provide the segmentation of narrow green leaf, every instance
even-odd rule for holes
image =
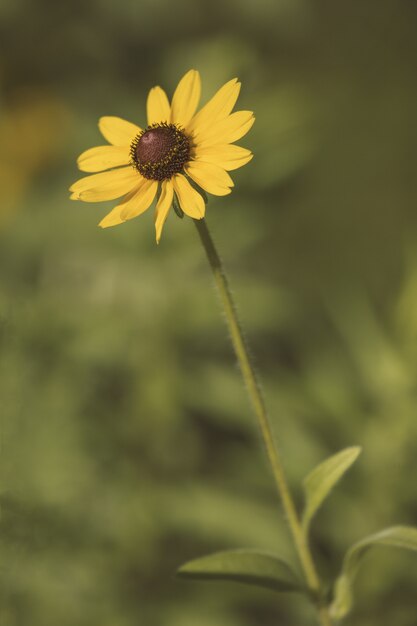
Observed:
[[[331,608],[331,614],[336,619],[341,619],[351,610],[352,604],[352,585],[360,564],[367,551],[374,546],[381,545],[396,547],[410,550],[417,551],[417,528],[405,526],[397,526],[388,528],[367,537],[353,545],[346,554],[344,560],[341,574],[337,580],[335,585],[334,598]]]
[[[351,582],[348,577],[343,574],[335,581],[334,594],[334,598],[329,611],[332,618],[336,620],[339,620],[345,617],[351,610],[353,604],[352,589]]]
[[[325,460],[310,472],[304,480],[304,486],[306,502],[302,520],[303,527],[305,534],[307,534],[311,520],[331,490],[357,458],[361,451],[360,447],[355,446],[347,448]]]
[[[179,577],[197,580],[223,580],[244,583],[271,589],[278,592],[286,592],[291,591],[306,592],[305,588],[288,564],[278,557],[266,553],[262,553],[252,550],[241,549],[215,553],[189,562],[181,566],[177,572]]]

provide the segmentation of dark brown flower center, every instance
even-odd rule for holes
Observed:
[[[152,124],[135,137],[131,145],[130,152],[132,165],[146,178],[160,181],[172,177],[173,175],[182,171],[184,166],[190,158],[190,143],[189,139],[179,127],[174,124],[160,123],[162,124]]]

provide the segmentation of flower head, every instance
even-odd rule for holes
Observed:
[[[122,198],[117,205],[99,224],[103,228],[120,224],[141,214],[149,208],[157,197],[155,216],[156,239],[159,243],[163,226],[172,206],[180,213],[195,219],[203,219],[205,212],[204,192],[219,196],[230,194],[233,182],[228,172],[244,165],[253,157],[251,151],[233,144],[249,131],[254,121],[253,113],[249,111],[232,112],[240,91],[240,84],[235,78],[229,81],[196,113],[200,98],[201,82],[198,70],[189,70],[180,81],[170,104],[165,92],[159,85],[151,89],[147,101],[147,114],[148,126],[144,129],[118,117],[102,117],[99,121],[99,129],[110,145],[99,146],[87,150],[80,155],[77,162],[80,170],[94,174],[80,179],[70,187],[71,199],[79,199],[88,202],[97,202]]]

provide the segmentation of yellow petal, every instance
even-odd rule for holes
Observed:
[[[194,70],[189,70],[180,81],[174,93],[171,112],[171,122],[176,123],[184,127],[188,124],[195,112],[200,99],[201,89],[201,80],[198,71]]]
[[[118,169],[91,175],[77,181],[70,187],[70,191],[80,199],[89,202],[96,202],[106,200],[113,200],[127,193],[139,184],[142,178],[140,174],[131,167],[126,167]]]
[[[195,150],[195,160],[213,163],[228,171],[237,169],[248,163],[253,158],[253,154],[249,150],[233,144],[218,144],[210,147],[201,147],[197,146]]]
[[[155,219],[156,242],[159,243],[163,227],[168,215],[170,209],[172,205],[174,191],[172,182],[169,179],[168,181],[162,181],[161,192],[156,208]]]
[[[232,180],[225,170],[215,164],[198,161],[193,161],[186,165],[185,169],[188,175],[203,189],[209,193],[220,196],[227,195],[231,192],[230,186],[232,188],[234,184]]]
[[[227,117],[208,128],[202,132],[198,141],[198,145],[205,146],[221,143],[231,143],[238,140],[248,132],[252,126],[255,120],[253,113],[250,111],[239,111],[233,113]]]
[[[138,126],[121,118],[113,116],[105,116],[100,118],[99,123],[99,129],[106,140],[110,143],[116,146],[130,146],[134,138],[143,130]]]
[[[104,170],[129,164],[130,156],[128,147],[110,146],[100,146],[86,150],[78,157],[77,162],[79,169],[86,172],[99,172]]]
[[[130,201],[133,197],[134,198],[143,182],[144,178],[140,184],[124,197],[122,201],[107,214],[99,224],[103,228],[114,226],[122,223],[126,220],[121,217],[122,211]]]
[[[100,228],[106,228],[117,225],[118,225],[126,221],[121,218],[121,210],[120,206],[117,206],[101,220],[99,224]]]
[[[221,87],[216,93],[193,118],[187,128],[187,132],[194,132],[196,138],[208,126],[225,117],[230,114],[237,100],[240,90],[241,84],[234,78]]]
[[[183,175],[178,174],[173,177],[173,185],[181,207],[185,214],[195,219],[203,219],[205,212],[205,204],[201,195],[194,189]]]
[[[165,122],[169,123],[171,112],[170,105],[165,91],[161,87],[157,86],[150,90],[147,101],[147,116],[149,125],[156,123]]]
[[[144,180],[137,191],[128,201],[123,203],[124,205],[121,211],[121,218],[124,220],[130,220],[146,211],[152,203],[155,197],[158,187],[157,181],[144,179]]]

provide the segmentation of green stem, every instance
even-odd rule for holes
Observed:
[[[286,516],[300,562],[308,585],[314,597],[319,597],[321,586],[306,538],[303,532],[288,485],[278,450],[275,444],[271,425],[261,391],[238,318],[234,302],[222,264],[207,226],[205,219],[194,221],[207,255],[220,296],[231,335],[233,345],[249,395],[251,399],[267,451],[268,458],[271,465],[276,485]],[[331,626],[331,620],[326,607],[320,605],[318,609],[318,615],[322,626]]]

